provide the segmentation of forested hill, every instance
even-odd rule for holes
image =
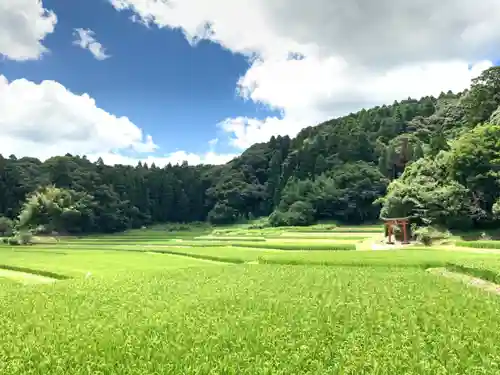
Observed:
[[[470,90],[463,93],[443,93],[437,98],[408,99],[388,105],[365,110],[302,130],[296,138],[274,137],[268,142],[254,145],[237,158],[222,166],[168,166],[161,168],[154,165],[120,166],[107,166],[100,160],[93,164],[84,157],[67,155],[52,158],[43,162],[32,158],[0,157],[0,215],[19,220],[21,225],[44,226],[68,232],[117,231],[158,222],[182,222],[210,220],[215,223],[230,223],[243,219],[270,215],[272,225],[305,225],[322,218],[355,223],[377,220],[381,212],[385,216],[414,215],[424,222],[450,226],[471,226],[496,225],[499,212],[500,181],[497,168],[500,162],[500,68],[490,68],[474,81]]]

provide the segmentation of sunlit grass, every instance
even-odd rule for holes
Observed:
[[[488,261],[498,259],[498,255],[488,254],[475,254],[460,252],[448,252],[425,248],[414,248],[412,249],[389,251],[377,251],[335,252],[327,251],[305,252],[304,251],[283,253],[277,252],[273,253],[263,254],[259,257],[259,262],[274,264],[326,265],[337,266],[358,266],[367,267],[382,266],[426,268],[444,266],[449,262],[457,260],[470,260],[476,259]]]
[[[204,373],[251,374],[297,374],[310,373],[359,374],[366,373],[389,374],[499,373],[500,356],[497,349],[500,334],[496,328],[500,323],[500,300],[448,280],[413,269],[300,267],[239,265],[227,267],[199,267],[162,273],[132,273],[119,276],[64,282],[51,286],[40,286],[35,289],[9,288],[0,290],[0,328],[2,335],[0,374],[87,374],[91,373],[128,374],[200,374]]]
[[[481,241],[456,241],[455,244],[456,246],[461,247],[473,248],[482,249],[499,249],[500,251],[500,241],[487,240],[483,240]]]
[[[32,246],[28,248],[0,248],[0,268],[12,268],[16,266],[35,271],[45,271],[70,277],[81,277],[86,275],[90,272],[94,275],[105,275],[141,271],[155,271],[198,266],[206,266],[206,263],[198,261],[194,259],[174,257],[157,257],[153,259],[151,254],[143,252],[88,250],[83,249],[76,251],[69,250],[65,251],[55,250]]]
[[[294,232],[232,229],[246,234],[210,234],[191,233],[183,236],[145,230],[119,235],[61,239],[56,243],[27,246],[0,246],[0,268],[55,276],[59,280],[52,285],[22,285],[21,274],[11,273],[11,280],[0,277],[0,327],[3,343],[0,347],[0,374],[165,374],[300,374],[304,373],[359,374],[367,373],[391,374],[499,373],[500,355],[497,350],[500,300],[483,292],[426,272],[428,267],[442,267],[495,281],[500,281],[500,255],[415,247],[390,251],[352,251],[361,239],[373,236],[370,226],[360,231],[330,233]]]

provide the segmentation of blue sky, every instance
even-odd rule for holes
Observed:
[[[102,0],[71,1],[45,0],[43,6],[54,11],[58,17],[57,32],[49,35],[44,44],[51,52],[38,61],[19,62],[6,60],[0,63],[0,71],[10,80],[25,78],[35,82],[46,80],[56,80],[75,93],[89,93],[103,109],[118,116],[128,116],[130,120],[149,134],[160,147],[159,153],[180,150],[196,153],[206,152],[208,141],[225,135],[215,125],[226,118],[244,116],[261,118],[276,113],[265,106],[244,100],[235,93],[236,83],[249,67],[247,58],[224,49],[218,44],[203,40],[194,47],[190,45],[180,30],[159,29],[132,22],[128,13],[117,12],[110,4]],[[111,57],[103,61],[98,61],[88,52],[72,44],[74,28],[87,28],[94,31],[99,42],[104,46]],[[223,153],[236,152],[235,148],[221,140],[217,145],[217,151]]]
[[[428,7],[428,0],[399,1],[395,0],[346,2],[339,0],[313,0],[305,3],[299,0],[117,0],[0,0],[0,126],[0,150],[5,154],[45,158],[67,153],[88,155],[92,160],[102,156],[105,162],[135,164],[140,160],[162,164],[187,160],[191,163],[223,163],[257,142],[264,142],[274,135],[295,136],[301,129],[350,112],[411,97],[438,95],[442,91],[461,91],[470,85],[471,79],[490,66],[497,57],[491,55],[500,48],[500,1],[484,0],[479,5],[473,0],[442,0],[439,7]],[[90,30],[110,58],[98,59],[91,49],[98,46],[74,45],[78,29]],[[194,46],[190,41],[194,38],[202,40]],[[203,27],[211,24],[209,34]]]

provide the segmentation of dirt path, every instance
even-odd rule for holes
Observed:
[[[488,292],[500,295],[500,285],[479,278],[464,274],[450,271],[445,268],[430,268],[426,270],[433,274],[434,274],[451,279],[465,283],[468,285],[479,288]]]
[[[6,278],[24,284],[48,284],[56,282],[57,280],[53,278],[47,277],[25,272],[15,271],[3,269],[0,269],[0,277]]]

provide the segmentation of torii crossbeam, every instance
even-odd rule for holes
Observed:
[[[403,244],[407,244],[409,243],[408,238],[408,233],[407,226],[409,222],[409,217],[402,217],[400,218],[382,218],[384,221],[385,228],[387,228],[388,238],[388,243],[393,243],[392,238],[392,226],[395,225],[401,225],[403,230]]]

